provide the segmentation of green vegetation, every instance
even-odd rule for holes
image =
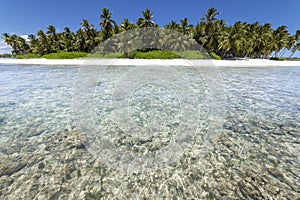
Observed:
[[[11,54],[0,54],[0,58],[13,58],[13,55]]]
[[[19,59],[29,59],[38,58],[55,59],[70,59],[79,58],[83,58],[87,57],[87,53],[83,52],[57,52],[59,53],[54,53],[46,54],[42,56],[38,54],[29,53],[21,55],[16,55],[16,58]]]
[[[38,54],[28,53],[27,54],[19,55],[16,56],[17,59],[31,59],[36,58],[40,58],[42,57]]]
[[[135,51],[131,51],[127,53],[127,58],[124,54],[116,52],[117,53],[109,53],[101,52],[101,51],[88,55],[88,58],[120,58],[141,59],[175,59],[179,58],[190,59],[203,59],[208,58],[208,55],[205,55],[199,51],[190,51],[190,50],[178,52],[174,52],[166,50],[146,50],[148,51],[143,50]]]
[[[204,59],[209,57],[209,56],[202,53],[203,52],[192,50],[194,51],[190,50],[185,50],[187,51],[175,52],[182,58],[193,60],[198,59]]]
[[[298,58],[292,57],[294,58],[289,58],[286,60],[291,61],[300,61],[300,58]]]
[[[181,58],[181,56],[173,52],[168,51],[164,50],[154,50],[146,52],[139,51],[135,54],[134,58],[137,59],[170,59]]]
[[[213,52],[211,52],[210,55],[212,59],[218,60],[222,60],[222,58],[220,56]]]
[[[136,54],[137,54],[137,50],[133,51],[131,51],[127,53],[127,58],[134,59]]]
[[[12,52],[13,56],[20,55],[29,55],[34,54],[43,56],[49,54],[48,58],[63,58],[84,57],[83,53],[76,55],[72,52],[80,52],[90,53],[98,46],[108,39],[117,34],[138,28],[158,27],[164,29],[171,30],[195,41],[204,47],[208,52],[215,59],[225,58],[229,56],[236,57],[261,58],[281,58],[287,51],[291,51],[290,59],[300,48],[300,29],[293,34],[290,34],[286,26],[273,27],[270,23],[260,24],[257,22],[253,23],[243,22],[239,21],[231,25],[227,25],[226,21],[222,19],[218,19],[219,12],[214,8],[210,8],[203,16],[197,24],[190,24],[188,18],[184,18],[178,22],[172,20],[168,25],[160,26],[153,21],[154,15],[149,9],[142,11],[142,15],[135,23],[130,21],[126,18],[119,24],[113,20],[112,12],[108,8],[103,8],[100,16],[99,31],[85,19],[80,23],[81,27],[75,32],[66,27],[63,32],[57,32],[53,25],[48,26],[46,32],[39,30],[36,35],[33,34],[29,35],[28,40],[14,34],[10,35],[6,33],[3,34],[3,38],[6,43],[12,47]],[[175,55],[162,55],[156,52],[139,52],[129,51],[127,55],[109,54],[103,54],[104,57],[119,57],[136,58],[134,57],[149,58],[155,56],[175,58]],[[166,44],[177,47],[180,45],[180,50],[194,50],[190,44],[184,44],[179,41],[184,41],[181,37],[169,39],[167,36],[159,42],[162,46]],[[112,44],[113,52],[126,52],[126,40],[125,42]],[[186,52],[176,54],[182,57],[199,58],[196,52],[190,52],[190,56],[184,55]],[[72,53],[63,55],[61,52],[70,52]],[[171,48],[160,48],[163,49],[173,49]]]
[[[60,52],[56,53],[52,53],[48,54],[42,56],[42,58],[51,59],[70,59],[79,58],[83,58],[87,56],[87,53],[83,52]]]
[[[88,58],[125,58],[125,57],[122,53],[116,52],[115,53],[111,52],[95,52],[97,53],[90,54],[89,53]]]
[[[270,59],[270,60],[283,61],[288,60],[286,58],[280,57],[272,57],[268,59]]]

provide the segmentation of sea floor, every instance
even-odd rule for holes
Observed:
[[[95,151],[87,133],[83,134],[84,125],[78,124],[78,114],[88,117],[88,113],[82,113],[88,106],[82,103],[83,99],[78,97],[78,81],[81,77],[77,67],[0,66],[0,199],[7,199],[298,199],[300,195],[300,67],[246,68],[224,68],[217,71],[200,71],[200,77],[192,71],[186,70],[179,71],[186,79],[197,97],[197,124],[195,136],[178,158],[160,167],[145,171],[134,168],[128,171],[124,170],[126,163],[116,160],[111,165],[105,160],[114,156]],[[153,88],[154,83],[143,85],[132,93],[128,105],[134,107],[131,119],[145,128],[145,124],[158,125],[163,128],[168,125],[168,130],[163,129],[162,133],[168,132],[167,137],[162,134],[151,135],[151,140],[141,142],[135,134],[135,139],[115,134],[115,127],[110,122],[104,129],[102,123],[109,122],[119,113],[115,105],[119,105],[112,99],[107,105],[104,97],[109,97],[116,83],[132,85],[136,78],[128,79],[122,75],[127,68],[112,67],[102,76],[97,78],[92,92],[96,118],[93,129],[109,137],[109,142],[124,150],[146,156],[168,145],[180,127],[180,119],[189,116],[187,105],[195,106],[182,97],[171,95],[172,87],[177,88],[177,94],[185,94],[180,87],[172,86],[170,90],[158,87]],[[152,118],[159,111],[170,115],[161,114],[165,123],[160,123],[159,118]],[[215,119],[222,123],[218,128],[211,122]],[[212,77],[219,77],[215,82],[210,82]],[[156,99],[157,104],[146,107]],[[186,126],[182,126],[180,130],[184,132]],[[116,81],[116,77],[124,77]],[[191,124],[188,128],[195,127]]]

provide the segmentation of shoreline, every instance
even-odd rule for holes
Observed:
[[[94,65],[131,65],[147,65],[180,66],[191,66],[189,65],[212,67],[266,67],[299,66],[300,68],[300,61],[276,61],[264,59],[235,60],[214,60],[210,59],[206,60],[195,60],[175,59],[171,60],[149,59],[0,59],[0,65],[44,65],[67,66],[71,66]]]

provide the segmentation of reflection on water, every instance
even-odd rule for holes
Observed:
[[[248,68],[227,68],[221,69],[226,100],[224,104],[226,111],[222,133],[209,142],[214,146],[212,150],[199,159],[197,155],[199,141],[195,141],[195,145],[182,155],[181,159],[174,165],[154,172],[129,174],[122,173],[96,160],[94,156],[88,152],[82,142],[75,125],[72,114],[72,103],[74,84],[78,75],[78,67],[69,67],[9,66],[0,66],[0,193],[1,199],[69,199],[95,199],[99,198],[110,199],[114,198],[118,199],[165,199],[178,198],[182,199],[193,198],[198,199],[213,198],[220,199],[224,198],[237,199],[245,198],[254,199],[269,199],[273,198],[282,199],[297,198],[300,194],[300,155],[299,151],[300,139],[300,67]],[[146,122],[151,120],[147,117],[149,113],[134,109],[133,113]],[[143,99],[139,89],[130,103],[139,103],[148,98]],[[158,101],[165,102],[172,114],[172,105],[165,99],[169,93],[165,93]],[[193,80],[197,83],[202,80],[195,76]],[[119,72],[112,71],[112,77]],[[147,85],[150,91],[153,85]]]

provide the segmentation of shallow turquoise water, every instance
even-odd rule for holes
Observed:
[[[250,191],[254,190],[265,191],[262,195],[268,194],[273,197],[295,197],[300,195],[300,152],[300,67],[270,67],[268,68],[222,68],[217,71],[223,76],[221,81],[224,100],[223,104],[225,113],[222,132],[211,142],[214,147],[205,159],[200,161],[205,166],[211,166],[211,172],[209,168],[202,169],[205,176],[211,185],[206,187],[204,182],[199,188],[199,196],[220,198],[226,196],[231,198],[246,197],[254,198]],[[16,164],[29,155],[36,155],[45,160],[43,164],[61,162],[67,158],[59,158],[59,148],[54,151],[48,150],[59,146],[59,141],[64,142],[59,136],[77,131],[72,110],[72,103],[74,95],[74,86],[78,77],[78,67],[44,66],[0,66],[0,158]],[[2,174],[0,181],[8,187],[0,187],[1,191],[0,196],[6,197],[18,194],[20,198],[25,196],[31,199],[30,192],[33,196],[50,197],[52,189],[44,186],[55,180],[45,178],[45,173],[40,176],[38,184],[43,185],[38,189],[23,188],[21,192],[16,189],[24,185],[18,185],[24,175],[32,176],[37,173],[32,168],[37,169],[41,161],[38,159],[33,162],[25,161],[25,166],[10,173]],[[57,196],[79,195],[80,192],[76,193],[73,184],[80,179],[71,176],[67,186],[74,189],[70,191],[62,190]],[[78,163],[84,163],[88,156],[78,156],[71,161]],[[130,194],[143,194],[137,187],[131,191],[126,187],[125,191]],[[115,183],[111,179],[110,186],[115,189],[122,178],[115,178]],[[146,184],[148,193],[159,193],[156,188]],[[160,102],[171,105],[166,99],[169,93],[163,93]],[[55,164],[49,164],[48,174],[59,169],[55,168]],[[188,183],[182,182],[187,193],[192,190]],[[132,96],[139,104],[139,91]],[[189,76],[196,84],[199,77],[195,76]],[[121,72],[112,70],[109,78]],[[257,177],[268,177],[266,183]],[[203,173],[197,182],[201,184],[203,180]],[[107,198],[114,193],[102,193]],[[197,168],[197,161],[190,165]],[[89,183],[97,188],[97,182]],[[233,185],[224,187],[226,182]],[[197,197],[197,192],[192,194],[192,197]],[[1,169],[6,167],[3,161]],[[98,101],[103,101],[100,94]],[[128,182],[135,182],[128,177]],[[77,147],[81,151],[85,148]],[[246,178],[250,176],[250,183]],[[165,189],[171,193],[171,189]],[[119,198],[125,198],[125,194]],[[108,180],[111,175],[107,174]],[[150,91],[151,86],[147,86]],[[100,112],[96,108],[95,112]],[[53,148],[52,144],[57,144]],[[182,197],[186,197],[182,192]]]
[[[41,132],[61,131],[63,130],[70,131],[72,122],[71,117],[72,94],[73,90],[72,89],[77,72],[77,68],[73,67],[66,68],[50,66],[51,67],[25,66],[0,66],[0,86],[1,84],[0,102],[1,136],[12,137],[24,136],[36,131]]]

